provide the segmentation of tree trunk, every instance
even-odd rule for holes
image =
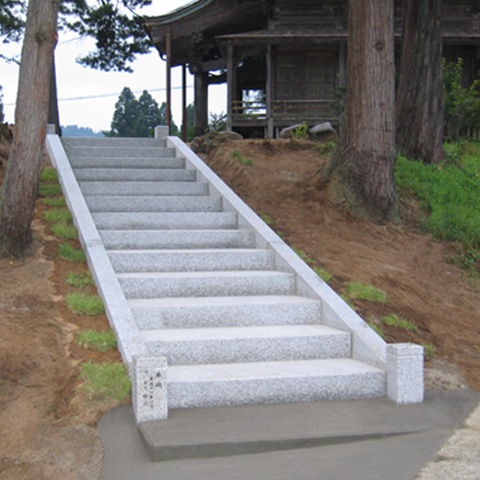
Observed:
[[[394,185],[395,147],[394,54],[393,19],[393,0],[349,0],[349,31],[347,65],[347,85],[345,119],[339,144],[328,168],[327,175],[331,180],[329,188],[333,188],[336,195],[341,194],[354,209],[372,219],[379,220],[392,218],[396,211],[396,197]]]
[[[34,211],[34,204],[38,187],[43,158],[45,134],[48,114],[49,92],[54,49],[57,41],[57,20],[59,0],[29,0],[27,19],[21,60],[15,116],[15,133],[4,180],[0,193],[0,255],[23,256],[31,242],[32,237],[30,227]]]
[[[441,0],[404,0],[403,40],[400,75],[397,97],[397,146],[398,152],[410,158],[420,159],[427,163],[437,163],[441,161],[443,153],[443,89],[441,11]]]

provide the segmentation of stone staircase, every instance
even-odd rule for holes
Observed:
[[[56,167],[94,277],[105,304],[108,318],[117,335],[120,350],[132,376],[134,406],[138,422],[165,418],[167,409],[241,404],[369,398],[388,396],[399,403],[423,401],[423,368],[421,347],[405,344],[390,348],[272,231],[195,155],[177,138],[137,139],[60,139],[54,135],[47,135],[47,144],[51,158]]]

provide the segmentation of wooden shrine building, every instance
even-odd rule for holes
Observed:
[[[197,0],[164,16],[146,18],[146,25],[150,38],[162,57],[167,57],[167,67],[182,65],[194,75],[195,134],[200,135],[206,131],[208,124],[208,85],[227,82],[227,128],[246,135],[273,137],[280,128],[305,121],[310,125],[337,118],[332,103],[335,90],[343,83],[346,74],[347,18],[347,0]],[[443,0],[442,25],[444,41],[444,55],[450,62],[463,57],[467,79],[480,78],[480,4],[478,0]],[[401,39],[402,12],[401,1],[397,0],[395,10],[395,30],[398,52]]]

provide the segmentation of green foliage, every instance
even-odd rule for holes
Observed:
[[[74,313],[95,316],[104,313],[104,306],[101,298],[96,295],[91,295],[79,292],[75,292],[66,296],[66,302],[68,306]]]
[[[274,219],[267,214],[261,214],[260,217],[267,225],[273,225],[275,223]]]
[[[320,278],[326,282],[329,282],[333,276],[324,268],[323,268],[315,258],[313,258],[305,252],[294,247],[291,249],[304,261],[311,267]]]
[[[403,329],[414,332],[418,332],[418,327],[413,323],[396,314],[392,314],[383,317],[378,320],[383,323],[390,326]]]
[[[40,177],[40,182],[48,183],[57,182],[58,180],[58,174],[55,168],[53,167],[47,167],[42,170]]]
[[[432,344],[422,344],[422,345],[424,349],[424,356],[425,360],[429,360],[434,356],[435,352],[435,348]]]
[[[358,282],[346,282],[344,285],[347,291],[348,296],[351,298],[361,299],[370,301],[383,303],[387,303],[388,297],[386,292],[371,285],[365,284]]]
[[[85,330],[80,332],[77,336],[77,342],[79,346],[86,348],[91,348],[103,352],[117,348],[117,343],[116,339],[115,334],[112,330],[106,330],[99,332],[92,330]]]
[[[331,279],[332,278],[332,274],[331,274],[324,268],[316,266],[317,267],[313,267],[313,269],[318,276],[323,280],[328,283]]]
[[[60,208],[60,207],[64,207],[67,205],[63,196],[60,197],[50,198],[44,198],[40,200],[43,204],[48,206]]]
[[[55,224],[50,227],[53,232],[58,236],[63,238],[72,240],[78,238],[78,232],[75,226],[71,224],[61,222]]]
[[[480,128],[480,80],[475,80],[472,84],[467,87],[462,81],[463,69],[463,60],[459,57],[456,63],[447,63],[445,58],[443,64],[444,86],[445,123],[447,126],[448,134],[452,139],[457,140],[459,135],[468,136],[474,130]]]
[[[55,197],[61,195],[62,193],[61,185],[57,183],[55,184],[41,184],[40,183],[38,192],[40,196],[45,197]]]
[[[64,243],[59,246],[59,256],[64,259],[70,261],[77,263],[82,263],[86,262],[86,256],[83,250],[79,250],[75,249],[68,244]]]
[[[234,149],[231,154],[232,157],[241,163],[245,165],[249,166],[253,165],[253,161],[252,159],[243,157],[242,154],[235,149]]]
[[[455,165],[444,162],[439,165],[428,165],[399,156],[396,165],[396,183],[399,190],[406,194],[413,194],[420,200],[423,208],[430,214],[425,223],[425,228],[439,239],[462,242],[465,248],[480,249],[480,156],[455,153]],[[450,159],[455,149],[450,149]],[[470,151],[475,151],[476,147],[472,147]]]
[[[44,212],[44,217],[46,221],[51,222],[62,222],[66,223],[72,221],[72,216],[70,212],[67,208],[61,208],[57,209],[54,209]]]
[[[165,101],[160,108],[154,98],[145,90],[138,100],[129,88],[125,87],[122,91],[115,106],[110,132],[103,132],[110,137],[152,137],[154,133],[154,128],[158,125],[166,125],[166,106]],[[178,129],[172,121],[172,134],[178,134]]]
[[[335,141],[332,141],[324,143],[319,143],[313,146],[312,149],[319,152],[321,155],[328,154],[334,151],[336,147],[337,143]]]
[[[367,322],[370,327],[382,338],[385,339],[385,335],[381,326],[372,321],[368,322]]]
[[[25,15],[25,3],[21,0],[2,0],[0,4],[0,37],[3,37],[3,43],[8,43],[11,41],[19,41],[21,37],[25,22],[24,13]],[[2,55],[0,54],[0,58],[7,59]]]
[[[76,287],[83,287],[95,284],[91,276],[90,272],[77,274],[78,273],[69,272],[65,280],[68,285]]]
[[[123,363],[102,363],[98,364],[87,362],[81,366],[81,371],[80,378],[85,382],[84,387],[91,396],[102,400],[111,399],[121,402],[128,398],[130,393],[131,385],[128,375],[127,369]]]
[[[299,140],[300,139],[307,139],[309,136],[309,129],[305,121],[304,122],[292,131],[291,134],[292,138]]]

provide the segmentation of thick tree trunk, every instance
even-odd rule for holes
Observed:
[[[389,219],[395,215],[396,199],[394,184],[395,143],[394,55],[393,18],[393,0],[349,0],[349,30],[347,68],[347,86],[345,120],[339,144],[328,170],[328,175],[331,179],[330,187],[344,195],[353,208],[373,219]]]
[[[441,5],[441,0],[404,0],[403,40],[400,77],[397,95],[397,148],[400,153],[410,158],[420,159],[427,163],[437,163],[441,161],[443,153],[443,91],[442,58]]]
[[[35,198],[37,193],[40,174],[42,167],[45,134],[48,114],[49,92],[54,49],[57,41],[57,20],[59,0],[29,0],[27,21],[21,59],[15,116],[15,133],[6,173],[0,193],[0,254],[4,255],[23,256],[31,242],[31,231],[30,227],[33,216]]]

